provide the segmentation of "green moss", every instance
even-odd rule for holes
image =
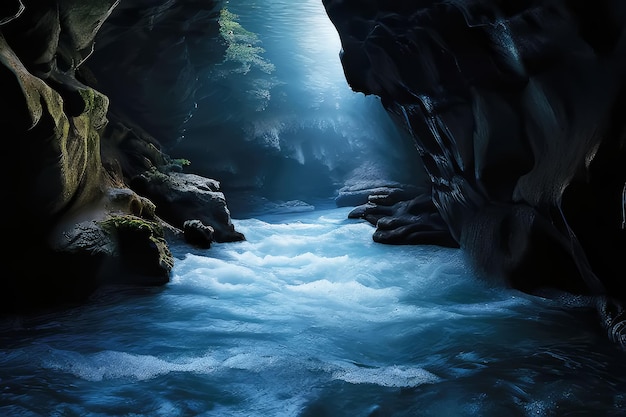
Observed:
[[[116,234],[120,232],[141,232],[149,235],[151,239],[162,239],[164,236],[162,227],[158,224],[132,215],[123,215],[121,216],[113,216],[99,223],[105,232],[112,234]]]
[[[95,129],[99,129],[105,125],[108,121],[106,117],[109,105],[109,100],[107,96],[89,87],[85,87],[78,90],[85,103],[85,108],[84,113],[90,114],[91,123]]]
[[[174,260],[165,238],[162,226],[158,223],[150,221],[131,215],[123,215],[119,216],[113,216],[99,223],[104,231],[118,241],[118,249],[122,258],[131,261],[131,268],[144,274],[155,275],[169,274],[174,264]]]

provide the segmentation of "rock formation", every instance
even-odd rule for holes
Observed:
[[[398,125],[412,136],[430,181],[426,191],[386,183],[350,214],[376,224],[375,241],[397,244],[435,244],[461,247],[486,274],[505,278],[513,287],[532,293],[554,288],[595,298],[603,324],[611,338],[625,345],[626,287],[623,259],[626,254],[626,129],[622,113],[626,99],[626,7],[621,0],[523,0],[514,2],[501,0],[322,0],[342,39],[341,58],[347,80],[355,91],[377,96]],[[215,65],[242,65],[222,60],[228,45],[217,42],[207,49],[205,38],[218,38],[227,23],[218,24],[224,1],[58,0],[41,3],[30,0],[5,0],[0,7],[0,81],[5,157],[1,170],[6,198],[1,228],[6,239],[15,239],[3,251],[4,274],[0,280],[0,311],[16,311],[83,299],[99,286],[110,283],[160,285],[168,281],[173,262],[167,240],[180,238],[206,249],[212,242],[245,239],[234,227],[218,181],[183,172],[184,163],[169,156],[162,146],[176,143],[184,134],[199,97],[210,89],[198,82],[199,74]],[[365,200],[362,188],[343,188],[338,204]]]
[[[347,80],[355,91],[379,96],[387,111],[412,135],[430,178],[433,202],[454,239],[486,274],[503,277],[515,288],[534,293],[549,287],[596,297],[603,322],[612,338],[624,343],[622,304],[626,301],[626,270],[623,259],[626,254],[626,125],[624,121],[626,38],[626,8],[620,0],[589,2],[571,0],[519,1],[482,0],[424,1],[324,0],[324,5],[342,40],[341,58]]]
[[[84,300],[98,287],[108,284],[159,285],[168,282],[174,260],[168,246],[168,238],[185,237],[188,242],[208,247],[216,229],[216,238],[231,241],[244,239],[243,235],[234,230],[225,201],[219,191],[219,183],[206,179],[212,186],[210,190],[187,187],[185,201],[193,201],[192,205],[174,208],[180,201],[160,197],[158,187],[150,187],[150,197],[159,200],[159,206],[130,188],[134,178],[142,175],[180,182],[200,184],[202,179],[181,172],[181,165],[160,150],[160,143],[124,114],[109,113],[110,99],[93,87],[97,82],[85,64],[93,53],[95,36],[120,0],[93,0],[89,1],[59,0],[40,4],[33,1],[8,0],[0,6],[0,82],[5,158],[1,173],[5,180],[5,200],[1,229],[8,243],[2,251],[3,276],[0,280],[0,311],[5,312],[24,311]],[[153,18],[173,6],[174,2],[163,2],[160,7],[150,9]],[[169,196],[175,195],[172,191],[162,190]]]

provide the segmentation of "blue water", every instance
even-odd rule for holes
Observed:
[[[427,246],[388,246],[372,242],[373,227],[363,221],[347,219],[349,208],[332,208],[234,221],[237,228],[248,236],[245,242],[217,244],[207,250],[190,252],[188,247],[174,246],[176,262],[171,283],[160,289],[117,289],[100,293],[87,305],[41,316],[14,318],[3,321],[0,332],[0,416],[303,416],[534,416],[620,416],[626,414],[626,369],[623,352],[606,340],[583,300],[565,296],[552,300],[526,295],[487,281],[471,272],[460,250]]]
[[[481,417],[626,416],[626,354],[606,339],[585,299],[563,295],[550,299],[526,295],[474,274],[459,250],[427,246],[387,246],[372,242],[373,227],[364,221],[346,219],[350,209],[293,204],[283,213],[234,220],[235,227],[246,235],[246,242],[214,244],[209,250],[195,251],[185,246],[173,246],[176,262],[170,284],[158,289],[114,288],[99,292],[84,306],[33,316],[12,317],[0,320],[0,416],[90,416],[335,417],[386,416]],[[266,62],[275,65],[270,80],[234,71],[229,87],[244,86],[246,91],[232,93],[248,107],[232,109],[240,117],[246,117],[246,141],[279,150],[303,166],[314,160],[333,170],[350,160],[353,164],[342,179],[357,181],[396,178],[395,171],[405,172],[415,159],[398,145],[399,138],[386,124],[376,99],[349,91],[338,60],[339,42],[318,1],[232,1],[227,5],[245,28],[257,34]],[[285,188],[299,189],[321,170],[310,170],[305,178],[296,177],[298,170],[289,167],[266,184],[277,198]],[[251,161],[232,151],[233,167],[249,165]],[[192,167],[202,163],[200,149],[192,155]]]

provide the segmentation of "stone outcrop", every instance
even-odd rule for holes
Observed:
[[[626,98],[625,34],[626,10],[619,0],[585,2],[564,0],[550,1],[425,1],[323,0],[326,9],[342,40],[341,58],[347,80],[355,91],[377,95],[393,118],[412,135],[432,184],[431,199],[453,238],[486,274],[505,277],[512,286],[533,293],[548,287],[596,297],[603,322],[614,339],[621,340],[620,330],[626,296],[626,270],[623,259],[626,254],[626,126],[623,115]]]
[[[175,227],[182,229],[187,220],[199,220],[202,224],[211,226],[214,230],[214,239],[218,242],[229,242],[245,240],[243,234],[236,231],[230,219],[230,215],[224,195],[220,190],[219,182],[193,174],[174,172],[164,174],[156,170],[151,170],[134,178],[131,183],[131,187],[150,199],[156,204],[156,213]]]
[[[70,222],[61,222],[50,236],[49,244],[52,252],[68,262],[70,266],[58,271],[64,275],[70,274],[75,285],[92,290],[106,284],[161,285],[167,283],[174,261],[166,240],[166,230],[169,230],[155,214],[155,205],[149,200],[136,194],[132,190],[110,188],[102,204],[80,217],[74,217]]]
[[[127,115],[110,112],[110,98],[96,89],[97,80],[85,65],[94,51],[96,35],[120,1],[116,0],[60,0],[43,3],[31,1],[8,0],[0,6],[0,104],[5,156],[0,173],[5,179],[3,213],[0,227],[6,239],[13,239],[2,251],[1,264],[4,271],[0,280],[0,312],[22,311],[82,301],[100,286],[109,284],[162,285],[168,281],[174,261],[167,240],[178,238],[188,232],[182,230],[186,220],[200,220],[204,239],[188,239],[189,243],[206,247],[213,227],[227,240],[244,239],[243,235],[234,230],[225,201],[212,190],[214,198],[208,200],[204,189],[186,189],[186,201],[194,201],[193,208],[173,216],[180,201],[164,201],[161,207],[129,187],[132,179],[146,172],[183,177],[181,164],[162,152],[159,142],[134,123]],[[149,9],[158,15],[176,2],[163,2],[161,8]],[[158,200],[160,196],[153,189],[151,196]],[[171,219],[175,225],[160,216],[160,212]],[[198,192],[200,197],[193,200],[192,192]]]
[[[416,187],[409,190],[394,188],[388,189],[380,189],[374,194],[370,194],[367,203],[358,206],[349,213],[349,218],[362,218],[377,227],[373,235],[373,240],[379,243],[402,245],[433,245],[458,248],[458,243],[453,239],[447,226],[434,204],[427,190]]]

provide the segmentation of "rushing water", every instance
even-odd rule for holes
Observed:
[[[100,416],[331,417],[388,416],[479,417],[622,416],[626,414],[626,367],[623,352],[608,342],[584,300],[565,296],[548,299],[523,294],[474,275],[459,250],[427,246],[390,246],[373,243],[373,228],[364,221],[347,219],[349,208],[332,208],[261,216],[233,221],[247,237],[245,242],[216,244],[208,250],[194,251],[185,246],[172,247],[177,259],[170,284],[158,289],[116,288],[99,293],[86,305],[43,315],[7,318],[0,321],[0,416]],[[240,23],[259,35],[281,87],[256,96],[270,98],[266,108],[249,114],[256,129],[249,140],[267,140],[290,149],[302,163],[312,155],[328,165],[341,162],[355,147],[360,156],[384,157],[395,149],[369,121],[383,122],[370,99],[349,92],[337,59],[338,41],[318,1],[230,1],[229,9],[240,16]],[[370,175],[385,174],[386,170],[363,164]],[[387,159],[389,171],[401,165],[396,155]],[[309,152],[304,152],[302,133],[306,129]],[[345,154],[333,154],[332,147],[345,149]],[[304,179],[291,178],[296,188]]]
[[[347,219],[347,207],[235,220],[236,227],[248,236],[245,242],[218,244],[207,250],[192,252],[186,246],[174,247],[177,260],[171,283],[159,290],[119,289],[97,295],[88,305],[43,316],[4,320],[0,334],[0,416],[226,416],[257,417],[451,416],[622,416],[626,411],[626,369],[623,353],[598,331],[594,317],[578,299],[563,297],[557,301],[526,295],[484,280],[472,273],[459,250],[426,246],[387,246],[372,242],[372,227],[363,221]]]

